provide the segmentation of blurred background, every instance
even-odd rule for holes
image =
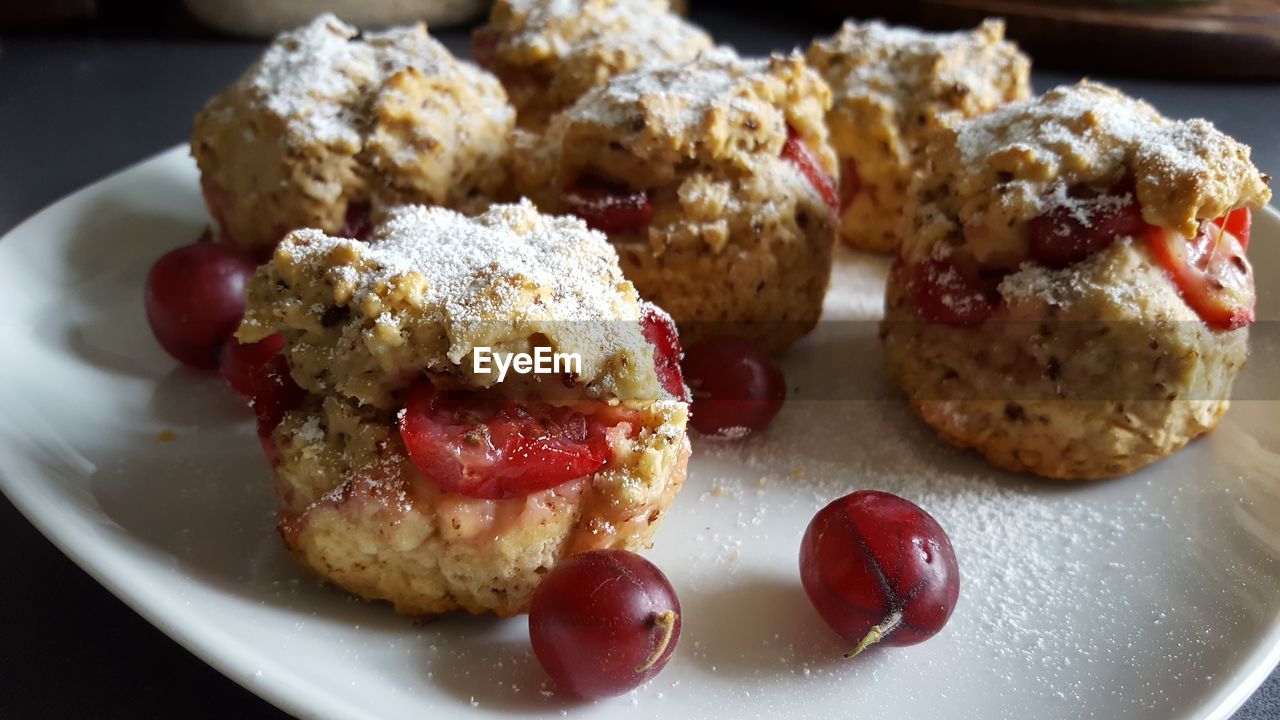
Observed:
[[[766,16],[772,21],[833,28],[843,17],[877,17],[933,29],[969,27],[988,15],[1006,17],[1009,35],[1033,55],[1038,66],[1085,71],[1117,71],[1167,77],[1280,79],[1280,0],[791,0],[782,13],[776,0],[694,0],[701,7]],[[362,28],[424,19],[436,30],[477,22],[487,10],[487,0],[40,0],[6,0],[0,3],[0,34],[22,35],[92,33],[164,38],[268,37],[327,10]]]

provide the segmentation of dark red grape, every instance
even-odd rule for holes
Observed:
[[[255,343],[242,343],[233,335],[229,336],[223,345],[219,369],[220,374],[236,392],[246,397],[252,397],[253,393],[254,378],[261,368],[280,352],[284,345],[285,339],[283,335],[277,333]]]
[[[228,246],[211,243],[198,243],[179,248],[161,257],[151,268],[146,281],[145,302],[147,317],[157,341],[174,358],[188,365],[209,369],[217,368],[222,344],[236,329],[245,311],[245,284],[255,271],[254,263]]]
[[[818,512],[804,533],[800,555],[800,570],[803,587],[817,611],[833,630],[855,647],[850,656],[877,642],[903,646],[919,643],[937,633],[949,619],[959,597],[959,568],[950,540],[935,519],[917,505],[895,495],[877,491],[858,491],[834,501]]]
[[[681,630],[681,608],[671,584],[659,569],[639,555],[621,550],[597,550],[566,557],[543,579],[532,599],[529,614],[530,637],[535,655],[546,672],[560,689],[585,698],[609,697],[626,692],[655,676],[665,665],[675,649]]]
[[[684,373],[693,395],[690,424],[701,433],[718,436],[737,437],[766,428],[781,408],[786,396],[785,378],[771,356],[741,337],[721,335],[708,337],[695,344],[685,355]]]

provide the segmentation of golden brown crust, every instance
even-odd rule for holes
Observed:
[[[831,131],[831,141],[842,162],[843,183],[858,190],[849,194],[849,204],[841,213],[840,236],[858,249],[892,253],[900,243],[901,221],[913,175],[919,170],[927,137],[955,117],[974,117],[1029,95],[1029,59],[1004,38],[1004,22],[989,19],[970,32],[928,33],[905,28],[891,28],[877,22],[859,23],[849,20],[833,37],[814,40],[807,53],[808,62],[832,86],[833,104],[827,118]]]
[[[1075,85],[1059,87],[1034,100],[1006,105],[988,114],[940,129],[929,143],[928,172],[921,175],[907,214],[911,229],[903,245],[904,255],[913,262],[929,256],[940,243],[963,243],[980,263],[1013,268],[1027,255],[1026,222],[1070,202],[1072,189],[1080,185],[1103,190],[1131,181],[1145,221],[1194,237],[1199,221],[1220,217],[1233,208],[1264,205],[1271,197],[1264,178],[1250,161],[1250,149],[1201,120],[1173,121],[1162,116],[1148,104],[1099,83],[1083,81]]]
[[[385,432],[386,423],[349,423],[340,433],[332,408],[292,412],[273,437],[281,457],[276,469],[277,488],[286,506],[279,523],[282,539],[295,558],[324,578],[364,598],[390,601],[403,614],[436,614],[456,609],[507,616],[523,612],[542,575],[564,555],[600,548],[637,550],[651,545],[653,533],[684,481],[689,453],[683,405],[668,402],[653,412],[634,415],[641,427],[634,440],[613,439],[615,457],[605,469],[592,476],[524,497],[499,500],[474,499],[437,490],[405,456],[398,435]],[[380,444],[364,445],[352,438],[385,435]]]
[[[502,162],[515,115],[499,82],[486,72],[456,59],[419,24],[355,38],[356,29],[326,14],[308,25],[280,36],[244,76],[208,102],[195,119],[191,146],[212,211],[231,241],[254,254],[265,254],[290,230],[311,226],[336,234],[343,226],[349,208],[368,208],[375,216],[396,203],[418,202],[473,209],[505,184]]]
[[[521,127],[542,128],[553,114],[567,107],[592,88],[645,63],[686,61],[713,45],[710,36],[671,11],[666,0],[497,0],[492,7],[489,24],[483,31],[492,45],[490,67],[502,80],[518,111]]]
[[[602,179],[647,193],[653,217],[645,230],[612,233],[610,239],[618,249],[623,270],[644,296],[671,312],[688,344],[714,332],[731,332],[754,340],[773,351],[785,349],[810,330],[818,318],[829,279],[834,229],[831,214],[809,180],[789,161],[780,156],[790,128],[806,143],[821,168],[830,174],[836,171],[823,117],[830,100],[828,88],[796,55],[751,62],[718,50],[686,64],[648,67],[619,77],[589,93],[553,121],[544,136],[517,143],[515,163],[518,187],[546,210],[568,211],[562,190],[584,176]]]
[[[1247,355],[1247,329],[1216,331],[1206,326],[1186,304],[1143,244],[1120,240],[1082,263],[1054,272],[1030,266],[1007,277],[1000,287],[1006,302],[991,319],[973,328],[921,321],[910,302],[902,272],[892,274],[887,288],[885,320],[881,332],[887,370],[923,419],[951,444],[977,450],[998,467],[1062,479],[1094,479],[1124,474],[1169,455],[1194,438],[1212,429],[1227,407],[1230,388]]]

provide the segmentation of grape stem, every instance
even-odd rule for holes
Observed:
[[[903,620],[903,613],[901,609],[895,609],[879,624],[873,627],[854,649],[845,655],[846,659],[853,658],[869,647],[882,639],[897,628]]]
[[[635,673],[643,673],[655,665],[667,650],[674,632],[674,627],[677,617],[676,613],[670,609],[654,616],[653,623],[664,631],[657,647],[648,659],[635,669]]]

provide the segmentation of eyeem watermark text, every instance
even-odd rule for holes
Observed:
[[[510,369],[519,374],[581,374],[581,358],[579,354],[553,352],[550,348],[539,346],[531,353],[494,353],[489,346],[476,346],[472,352],[473,373],[487,375],[497,371],[497,381],[502,383]]]

